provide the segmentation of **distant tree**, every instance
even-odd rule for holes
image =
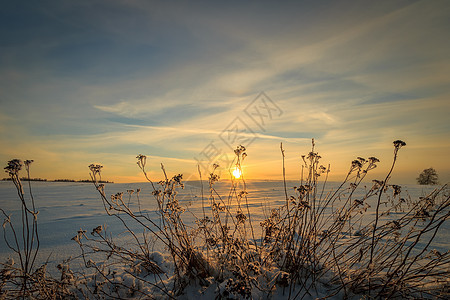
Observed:
[[[433,168],[427,168],[429,169],[425,169],[418,175],[420,176],[416,179],[419,185],[434,185],[438,184],[438,175],[435,169]]]

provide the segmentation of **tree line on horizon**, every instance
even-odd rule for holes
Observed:
[[[90,179],[77,180],[69,179],[60,179],[48,180],[44,178],[33,178],[23,177],[19,179],[22,181],[30,181],[49,182],[68,182],[87,183],[92,183],[92,180]],[[115,183],[112,181],[102,180],[101,183]],[[11,178],[3,178],[2,181],[11,181]]]

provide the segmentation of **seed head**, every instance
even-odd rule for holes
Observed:
[[[5,172],[9,173],[10,176],[17,175],[21,169],[22,167],[22,161],[18,159],[9,160],[7,166],[3,169],[5,169]]]
[[[397,140],[393,142],[395,148],[399,149],[404,146],[406,146],[406,143],[404,141],[400,140]]]
[[[358,159],[363,165],[366,161],[367,160],[361,157],[357,157],[357,161]]]
[[[246,152],[246,148],[244,146],[240,145],[234,150],[234,151],[237,156],[240,156],[241,154],[245,154],[245,155],[246,157],[245,150]]]
[[[90,171],[92,172],[95,177],[96,174],[100,174],[101,169],[104,167],[98,164],[90,164],[89,167]]]
[[[375,157],[369,157],[368,159],[370,163],[374,164],[375,163],[380,162],[380,160]]]
[[[137,162],[138,166],[142,169],[144,168],[146,163],[146,158],[148,158],[144,155],[140,154],[136,156],[137,160],[138,160]]]
[[[99,235],[100,234],[102,230],[102,226],[100,225],[98,226],[92,230],[91,235],[94,235],[95,233]]]
[[[362,163],[358,160],[353,160],[352,163],[352,168],[360,168],[362,167]]]

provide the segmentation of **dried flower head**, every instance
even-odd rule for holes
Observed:
[[[246,150],[246,148],[244,146],[240,145],[239,145],[234,151],[237,156],[240,156],[241,154],[246,156],[245,152]]]
[[[243,212],[239,210],[236,215],[236,219],[238,224],[243,224],[247,218],[247,217]]]
[[[212,173],[210,173],[209,182],[211,185],[214,184],[214,183],[219,181],[220,177],[219,175]]]
[[[148,158],[144,155],[140,154],[135,157],[138,159],[137,163],[140,168],[142,169],[144,168],[146,163],[146,158]]]
[[[122,200],[123,196],[123,192],[119,192],[114,195],[111,195],[111,199],[114,200]]]
[[[77,235],[72,238],[71,240],[73,240],[79,244],[81,243],[81,240],[84,235],[85,235],[86,231],[81,229],[77,231]]]
[[[297,188],[296,187],[294,188],[298,191],[299,195],[299,199],[303,198],[307,193],[311,191],[311,187],[308,185],[301,185],[301,186]]]
[[[399,149],[404,146],[406,146],[406,143],[404,141],[400,140],[397,140],[393,142],[395,148]]]
[[[94,235],[95,233],[99,235],[101,233],[102,229],[102,225],[100,225],[98,226],[92,230],[91,235]]]
[[[18,159],[9,160],[7,166],[3,169],[5,169],[5,172],[9,173],[10,176],[18,175],[18,174],[22,167],[22,161]]]
[[[311,160],[318,156],[318,153],[312,152],[313,151],[309,152],[307,158]]]
[[[362,167],[362,163],[358,160],[353,160],[352,163],[352,168],[360,168]]]
[[[183,175],[181,174],[177,174],[179,175],[174,175],[172,178],[173,181],[179,184],[181,184],[181,182]]]
[[[98,174],[100,174],[101,170],[104,167],[98,164],[90,164],[89,167],[90,170],[94,176]]]
[[[374,164],[375,163],[380,162],[380,160],[375,157],[369,157],[368,159],[370,163]]]

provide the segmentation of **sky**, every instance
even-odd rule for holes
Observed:
[[[315,140],[315,150],[322,156],[321,163],[331,168],[330,180],[342,180],[355,157],[377,157],[381,161],[366,180],[383,179],[393,161],[393,141],[399,139],[408,144],[401,149],[392,180],[398,183],[413,183],[423,168],[436,168],[442,184],[450,181],[450,121],[450,1],[173,1],[109,0],[45,1],[1,1],[0,25],[0,161],[5,165],[9,159],[34,159],[30,176],[51,179],[85,179],[89,177],[88,165],[95,162],[103,165],[103,178],[117,182],[144,181],[135,159],[139,153],[147,156],[147,168],[151,179],[162,179],[161,162],[169,176],[182,173],[185,179],[199,179],[198,168],[206,178],[213,162],[219,162],[221,178],[228,178],[228,166],[233,166],[234,148],[240,144],[247,147],[243,170],[246,179],[282,179],[281,142],[284,150],[287,179],[298,180],[301,172],[301,156],[311,151],[311,138]]]

